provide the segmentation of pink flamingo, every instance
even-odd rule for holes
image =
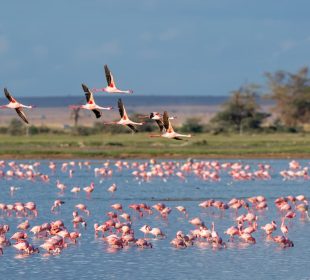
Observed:
[[[93,182],[91,182],[90,186],[87,186],[82,189],[87,193],[88,196],[89,194],[93,192],[95,187]]]
[[[164,238],[165,236],[165,235],[162,231],[161,229],[157,228],[152,228],[150,232],[149,233],[153,235],[157,238],[158,237]]]
[[[188,214],[185,207],[183,206],[176,206],[175,208],[180,212],[184,214],[186,218],[187,216],[188,218]]]
[[[30,226],[29,221],[27,220],[23,222],[18,225],[17,228],[23,230],[27,230]]]
[[[154,135],[150,135],[150,137],[161,137],[165,138],[178,140],[182,140],[182,136],[183,137],[189,138],[193,136],[190,134],[184,135],[186,134],[180,134],[175,132],[169,120],[169,117],[167,111],[165,111],[163,115],[163,124],[165,129],[162,134],[158,135],[152,134]]]
[[[55,200],[52,207],[51,208],[52,213],[56,208],[60,208],[62,204],[66,203],[65,202],[61,200],[57,199],[58,200]]]
[[[288,231],[288,227],[284,224],[285,220],[285,216],[284,218],[283,216],[281,225],[280,229],[284,236],[286,236],[287,235],[289,230]]]
[[[261,229],[263,229],[269,237],[269,235],[270,235],[276,230],[277,226],[275,221],[271,221],[273,222],[266,224],[266,225],[261,227]]]
[[[117,189],[117,187],[115,183],[113,183],[108,189],[109,192],[114,193]]]
[[[131,129],[133,133],[138,132],[137,128],[134,126],[138,125],[140,126],[144,124],[143,122],[139,122],[139,123],[131,121],[128,116],[126,112],[125,106],[124,105],[121,99],[118,99],[118,105],[119,111],[121,118],[119,121],[115,122],[107,122],[103,124],[116,124],[126,126],[130,128]]]
[[[235,226],[231,226],[231,227],[227,229],[224,233],[230,236],[229,240],[232,241],[234,240],[234,236],[237,235],[239,235],[239,229],[236,227]]]
[[[90,211],[88,210],[86,205],[84,204],[80,204],[82,203],[75,205],[75,208],[77,208],[82,211],[84,211],[87,215],[88,217],[90,215]]]
[[[36,106],[30,105],[31,106],[25,105],[24,105],[16,101],[11,95],[5,87],[4,89],[4,93],[7,98],[10,102],[10,103],[6,105],[0,106],[0,109],[6,108],[15,109],[15,110],[19,116],[24,122],[28,124],[29,122],[23,110],[23,108],[33,108]]]
[[[107,65],[104,65],[105,74],[108,86],[104,88],[98,88],[100,89],[94,88],[93,91],[95,92],[99,92],[99,91],[111,93],[133,93],[133,91],[131,90],[121,90],[117,88],[112,74]]]
[[[83,109],[90,110],[95,114],[96,118],[100,118],[101,117],[101,113],[100,110],[110,110],[113,108],[111,107],[104,107],[98,106],[95,102],[93,95],[93,94],[88,88],[85,84],[82,84],[82,87],[84,91],[87,102],[85,105],[74,105],[68,106],[73,109],[79,108]]]

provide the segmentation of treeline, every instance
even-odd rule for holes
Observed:
[[[0,127],[0,134],[7,134],[15,136],[24,135],[53,134],[61,134],[82,135],[86,136],[89,135],[105,133],[115,134],[122,133],[131,133],[131,130],[125,127],[118,125],[106,125],[101,122],[96,122],[91,126],[80,126],[78,125],[62,129],[60,128],[55,128],[42,125],[38,126],[32,125],[28,126],[18,119],[13,118],[7,127]],[[186,131],[204,132],[205,128],[203,124],[202,125],[198,119],[198,123],[192,123],[194,119],[188,119],[183,125],[177,128],[181,131],[188,132]],[[147,120],[143,126],[138,126],[139,132],[149,132],[158,131],[158,128],[155,122],[151,120]],[[138,117],[133,117],[132,120],[139,121]]]
[[[232,92],[230,100],[224,104],[221,111],[219,111],[211,121],[210,124],[214,126],[215,131],[237,131],[239,132],[256,130],[257,131],[276,131],[295,132],[304,130],[305,126],[310,123],[310,80],[308,76],[309,72],[308,67],[304,67],[295,73],[291,73],[283,71],[278,71],[274,73],[265,73],[267,84],[268,92],[262,92],[260,86],[253,84],[244,85],[237,90]],[[262,111],[260,106],[257,101],[258,96],[273,101],[274,105],[270,112],[266,112]]]

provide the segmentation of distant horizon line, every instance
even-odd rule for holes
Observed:
[[[98,104],[103,103],[108,105],[110,104],[114,104],[118,98],[122,98],[127,106],[133,107],[146,106],[160,106],[164,105],[175,106],[218,106],[224,104],[229,100],[229,96],[205,96],[181,95],[177,96],[173,95],[133,95],[129,94],[117,95],[110,95],[100,94],[95,97]],[[84,94],[79,95],[63,96],[20,96],[16,98],[27,105],[34,105],[38,107],[64,107],[76,104],[80,105],[86,103],[86,100]],[[258,98],[258,103],[262,105],[272,104],[271,102],[262,98]],[[5,104],[7,101],[5,97],[0,97],[0,104]]]
[[[206,97],[211,98],[226,98],[231,96],[229,95],[182,95],[184,94],[176,95],[164,95],[157,94],[159,95],[145,94],[138,94],[140,95],[132,94],[102,94],[94,93],[95,98],[108,97],[135,97],[185,97],[197,97],[202,98]],[[15,96],[17,95],[13,94],[14,97],[19,98],[59,98],[59,97],[63,98],[72,97],[77,98],[85,95],[83,93],[79,95],[72,94],[64,95],[46,95],[48,96],[37,95],[27,96],[21,95]],[[5,97],[0,97],[0,99],[5,99]]]

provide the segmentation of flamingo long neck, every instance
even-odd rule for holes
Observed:
[[[94,88],[90,90],[93,92],[107,92],[107,88]]]
[[[28,108],[30,109],[36,107],[33,105],[22,105],[21,103],[21,107]]]
[[[185,137],[191,138],[189,137],[191,137],[191,134],[186,135],[182,134],[178,134],[177,132],[176,136]]]
[[[132,124],[139,125],[143,125],[144,123],[131,122]]]

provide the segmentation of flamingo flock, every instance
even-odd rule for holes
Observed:
[[[94,93],[99,92],[104,92],[112,94],[130,94],[134,92],[131,90],[122,90],[117,87],[112,73],[107,65],[104,65],[105,74],[107,82],[107,86],[103,88],[93,88],[91,91],[86,84],[82,84],[82,88],[84,92],[87,103],[82,105],[70,105],[69,108],[74,110],[79,109],[83,109],[92,111],[97,119],[101,118],[102,114],[101,110],[109,110],[107,111],[114,109],[111,106],[105,107],[99,105],[95,103]],[[165,111],[162,116],[159,112],[151,112],[147,118],[155,120],[159,128],[161,134],[157,135],[150,135],[150,137],[162,137],[168,139],[182,140],[184,138],[189,138],[192,136],[190,134],[186,135],[180,134],[175,132],[170,121],[177,117],[169,117],[167,111]],[[129,119],[123,102],[121,98],[119,98],[117,103],[121,119],[116,122],[104,122],[104,124],[109,125],[122,125],[127,127],[134,133],[138,132],[137,126],[142,126],[146,122],[135,122]],[[7,98],[10,102],[9,104],[0,106],[0,109],[6,109],[4,108],[14,109],[22,120],[26,123],[29,124],[28,118],[26,116],[22,108],[33,108],[36,106],[30,105],[24,105],[16,101],[5,87],[4,89],[4,93]],[[146,118],[143,115],[142,118]]]
[[[184,162],[160,161],[152,159],[147,161],[104,161],[101,167],[92,167],[93,163],[88,161],[72,161],[60,163],[46,162],[19,163],[12,161],[0,161],[1,180],[8,183],[13,180],[38,182],[42,185],[42,196],[49,186],[58,198],[50,201],[50,208],[43,210],[40,201],[20,201],[8,202],[0,201],[0,255],[6,255],[6,250],[14,250],[23,257],[41,253],[51,255],[60,254],[68,248],[76,246],[87,232],[93,233],[95,240],[99,240],[109,248],[119,250],[126,248],[134,248],[157,249],[159,242],[169,242],[171,247],[183,249],[196,246],[201,248],[224,249],[233,248],[232,244],[246,244],[250,246],[257,246],[257,244],[272,243],[282,248],[294,247],[294,242],[291,238],[291,230],[300,221],[306,222],[310,221],[308,210],[309,200],[304,194],[282,196],[272,199],[259,195],[248,197],[235,197],[228,199],[211,198],[195,203],[189,209],[179,202],[175,205],[168,202],[147,203],[143,202],[132,202],[126,205],[116,201],[120,187],[113,183],[104,187],[112,194],[108,212],[93,216],[93,195],[103,186],[98,184],[98,180],[113,180],[115,172],[119,176],[125,169],[131,172],[133,182],[140,183],[152,180],[159,180],[163,183],[169,179],[181,185],[187,180],[196,178],[202,182],[207,181],[216,188],[217,184],[221,184],[221,176],[226,173],[232,181],[257,180],[271,180],[273,175],[271,165],[260,163],[255,167],[238,162],[197,161],[189,160]],[[59,179],[67,176],[69,183],[72,179],[70,170],[75,170],[73,177],[78,175],[80,171],[87,171],[91,180],[88,185],[79,187],[62,183]],[[178,229],[173,235],[169,230],[169,221],[172,215]],[[302,164],[294,165],[291,161],[287,170],[304,170]],[[223,230],[220,222],[225,218],[231,225]],[[68,197],[77,203],[69,207]],[[48,220],[42,216],[47,210],[50,214]],[[72,216],[63,216],[64,210],[71,212]],[[42,166],[47,170],[46,174],[41,172]],[[86,202],[81,203],[81,197],[86,197]],[[236,176],[234,172],[239,172],[243,176]],[[14,200],[15,193],[13,192],[10,199]],[[81,189],[86,193],[80,194]],[[269,213],[272,218],[268,221]],[[17,188],[15,192],[22,191]],[[276,176],[281,176],[281,171]]]

